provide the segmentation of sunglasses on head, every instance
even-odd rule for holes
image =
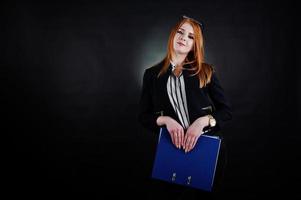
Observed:
[[[193,21],[199,25],[200,25],[200,26],[203,31],[203,24],[199,21],[185,15],[182,15],[182,18],[185,19],[189,19]]]

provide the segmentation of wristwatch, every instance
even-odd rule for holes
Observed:
[[[210,127],[214,127],[216,125],[216,121],[212,115],[208,115],[209,119],[209,125]]]

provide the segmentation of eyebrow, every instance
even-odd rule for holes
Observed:
[[[181,29],[185,31],[186,31],[186,30],[180,27],[179,29]],[[194,35],[194,33],[189,32],[189,34]]]

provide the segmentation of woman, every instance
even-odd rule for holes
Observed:
[[[205,62],[204,57],[204,44],[201,23],[189,17],[184,16],[173,28],[170,34],[168,43],[167,54],[163,61],[156,65],[145,70],[143,80],[143,84],[140,102],[139,120],[144,127],[158,134],[160,127],[165,126],[169,132],[172,142],[178,149],[182,148],[186,153],[192,150],[203,132],[209,129],[211,134],[220,135],[220,130],[225,122],[232,118],[230,107],[213,67]],[[219,166],[222,159],[219,157]]]

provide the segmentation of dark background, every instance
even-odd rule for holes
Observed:
[[[223,130],[227,144],[229,156],[227,172],[223,190],[230,197],[248,198],[252,199],[263,194],[283,194],[287,196],[299,195],[300,176],[297,162],[300,158],[300,131],[298,130],[300,118],[300,70],[297,66],[296,51],[296,4],[290,0],[279,3],[264,1],[191,1],[115,1],[82,3],[26,2],[1,2],[1,83],[2,89],[1,102],[3,146],[2,164],[5,168],[5,190],[12,195],[27,195],[40,197],[61,194],[68,196],[88,195],[135,196],[142,198],[146,189],[143,186],[150,174],[155,149],[156,137],[141,127],[137,121],[138,102],[141,89],[143,70],[164,58],[169,31],[183,13],[203,21],[205,26],[204,36],[205,40],[206,61],[215,65],[216,69],[233,109],[233,119]]]

